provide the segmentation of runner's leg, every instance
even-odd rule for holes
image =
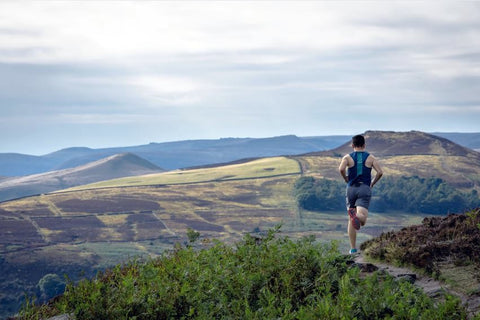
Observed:
[[[352,224],[352,222],[350,218],[348,221],[348,227],[347,229],[349,237],[351,250],[352,249],[356,249],[356,243],[357,231]]]
[[[368,209],[365,208],[360,206],[358,206],[356,207],[357,211],[356,211],[358,219],[359,219],[362,226],[364,226],[366,223],[368,216]]]

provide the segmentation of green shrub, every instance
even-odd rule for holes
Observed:
[[[218,242],[211,248],[196,251],[192,247],[178,248],[162,257],[145,262],[133,261],[98,274],[95,279],[83,281],[76,285],[69,283],[63,297],[55,306],[59,312],[73,313],[77,319],[382,319],[386,318],[405,319],[461,319],[465,314],[458,301],[449,298],[443,303],[435,304],[426,296],[409,283],[395,281],[390,277],[376,274],[360,278],[358,268],[348,267],[347,262],[351,257],[339,254],[335,243],[327,245],[314,242],[314,237],[309,237],[296,241],[276,236],[277,230],[271,230],[264,236],[259,238],[248,235],[234,247]]]

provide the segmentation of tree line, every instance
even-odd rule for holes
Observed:
[[[480,207],[480,199],[477,191],[463,192],[458,190],[440,178],[422,178],[417,176],[403,177],[385,177],[372,189],[372,200],[370,209],[377,212],[400,211],[414,213],[445,214],[451,212],[463,212],[468,209]],[[346,184],[340,180],[317,179],[308,175],[297,180],[294,187],[294,194],[300,208],[313,211],[340,211],[345,209],[345,192]]]

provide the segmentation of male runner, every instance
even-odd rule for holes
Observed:
[[[350,254],[357,253],[356,242],[357,230],[366,223],[371,196],[371,189],[379,180],[382,176],[383,172],[376,158],[364,150],[366,149],[365,138],[361,135],[357,135],[352,138],[352,144],[353,152],[343,157],[339,167],[339,171],[341,175],[347,183],[346,196],[347,211],[350,218],[348,225],[348,233],[351,247]],[[376,173],[372,181],[371,171],[373,167]]]

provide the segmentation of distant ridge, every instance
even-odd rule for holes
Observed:
[[[64,149],[41,156],[37,156],[9,153],[0,153],[0,176],[6,176],[10,177],[36,174],[51,171],[77,167],[116,154],[130,152],[158,166],[167,170],[179,169],[227,163],[241,159],[278,156],[296,155],[329,150],[349,142],[351,135],[339,135],[300,137],[293,135],[285,135],[276,137],[262,138],[228,138],[178,141],[158,143],[152,143],[144,145],[96,149],[81,147],[73,147]],[[480,148],[480,133],[435,133],[436,136],[446,138],[465,147],[476,149]],[[385,150],[390,150],[387,142]]]
[[[6,153],[0,153],[0,176],[22,176],[75,167],[116,154],[130,152],[160,167],[168,170],[230,162],[246,158],[253,158],[286,155],[292,155],[314,151],[328,150],[348,140],[349,136],[335,136],[299,137],[292,135],[286,135],[269,138],[227,138],[207,140],[192,140],[157,143],[136,146],[96,149],[77,147],[63,149],[43,156],[35,156]]]
[[[364,134],[366,138],[367,150],[377,156],[383,157],[403,155],[435,155],[454,156],[471,157],[480,160],[480,153],[457,144],[445,138],[424,132],[416,131],[403,132],[381,131],[368,131]],[[312,155],[316,154],[321,155],[342,155],[352,152],[350,140],[342,145],[329,151],[315,153],[311,153]]]
[[[83,165],[73,168],[14,178],[0,180],[0,201],[55,191],[62,189],[95,182],[105,180],[129,176],[134,176],[165,171],[154,164],[131,153],[124,153],[111,156]]]

